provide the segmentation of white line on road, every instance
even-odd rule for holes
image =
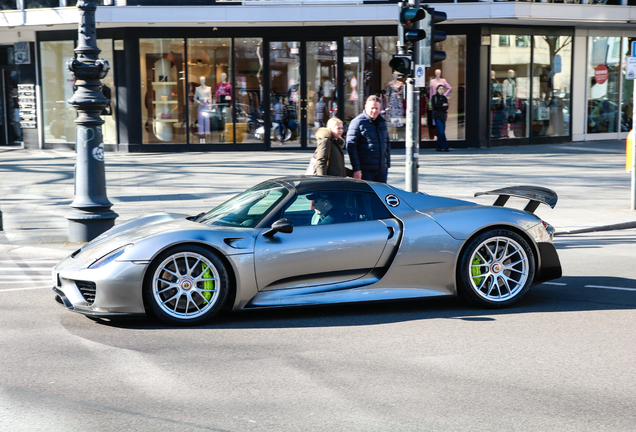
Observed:
[[[587,285],[584,287],[589,288],[609,289],[613,290],[632,291],[636,291],[636,288],[627,288],[617,287],[603,286],[591,285]]]
[[[566,283],[550,282],[543,282],[543,284],[548,285],[562,286],[566,286],[567,285]]]
[[[39,287],[34,287],[20,288],[4,289],[0,289],[0,292],[19,291],[26,290],[47,289],[51,289],[51,286],[41,286]]]
[[[0,267],[0,272],[8,272],[27,271],[51,271],[53,267]]]
[[[51,263],[53,266],[61,261],[61,259],[16,259],[14,260],[0,260],[0,263],[18,263],[16,262],[25,263]]]
[[[4,275],[0,277],[0,281],[10,279],[10,280],[25,279],[42,279],[49,280],[51,279],[51,275],[43,276],[45,275],[12,275],[4,276]]]

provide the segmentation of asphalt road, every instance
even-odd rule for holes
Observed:
[[[455,299],[446,299],[271,310],[224,315],[208,326],[196,328],[168,328],[154,320],[94,321],[59,308],[50,289],[50,269],[61,251],[0,251],[0,431],[199,431],[607,431],[636,431],[636,267],[633,260],[636,230],[557,237],[556,243],[565,270],[563,279],[534,287],[518,306],[502,311],[481,310]]]

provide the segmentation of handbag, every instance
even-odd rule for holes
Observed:
[[[314,152],[305,173],[305,175],[316,175],[316,166],[317,162],[316,153]],[[331,139],[329,139],[329,149],[327,163],[327,168],[329,165],[330,156],[331,150]]]

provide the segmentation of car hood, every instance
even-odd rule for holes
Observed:
[[[164,247],[178,240],[199,239],[211,240],[215,233],[223,238],[228,236],[237,237],[237,232],[241,233],[240,237],[250,237],[248,229],[242,228],[210,226],[188,220],[186,215],[162,213],[142,217],[117,226],[101,235],[74,253],[72,257],[80,259],[89,265],[93,262],[115,250],[129,244],[138,244],[147,243],[146,239],[155,238],[164,238],[153,243],[152,249]],[[149,251],[150,256],[146,257],[147,253],[140,254],[140,252],[131,250],[120,257],[118,261],[125,260],[148,259],[153,253]]]

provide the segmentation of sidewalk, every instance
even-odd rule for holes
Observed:
[[[438,153],[428,149],[420,151],[419,190],[429,194],[471,200],[483,204],[492,204],[494,197],[472,197],[475,192],[522,184],[548,187],[558,192],[559,201],[555,209],[540,205],[536,213],[560,231],[567,231],[636,221],[636,211],[630,211],[631,176],[625,170],[625,143],[616,140],[552,145],[516,146],[483,149],[455,149],[449,153]],[[236,193],[269,178],[303,173],[311,156],[311,151],[272,151],[260,152],[106,154],[107,194],[115,212],[119,214],[118,223],[150,213],[162,211],[195,214],[209,209]],[[75,152],[63,150],[30,150],[0,146],[0,209],[3,215],[4,231],[0,233],[0,245],[20,247],[41,247],[74,250],[78,245],[67,243],[68,221],[65,216],[73,199]],[[394,150],[388,183],[401,188],[405,186],[404,150]],[[511,199],[510,204],[523,205]]]

